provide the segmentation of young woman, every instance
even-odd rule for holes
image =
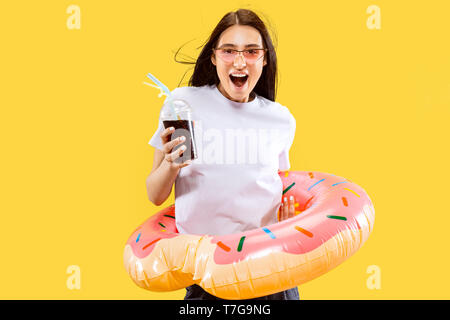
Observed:
[[[157,130],[149,142],[155,149],[153,169],[147,179],[147,190],[150,201],[159,206],[168,198],[175,182],[175,212],[177,229],[180,233],[217,235],[241,232],[276,223],[279,208],[279,221],[295,216],[294,199],[285,199],[280,203],[283,185],[277,171],[290,169],[289,151],[295,135],[296,121],[287,108],[275,102],[275,91],[277,75],[277,57],[271,39],[265,25],[255,13],[249,10],[242,9],[225,15],[215,28],[197,60],[193,74],[188,87],[180,87],[172,91],[172,97],[186,100],[193,109],[194,129],[198,158],[179,163],[175,161],[186,148],[180,147],[173,152],[174,147],[185,141],[179,138],[169,141],[168,135],[174,132],[173,128],[164,129],[161,119]],[[185,299],[220,299],[206,292],[197,284],[187,288]],[[299,300],[299,295],[296,287],[291,289],[256,299],[279,300]],[[247,146],[243,154],[241,145]],[[238,139],[238,146],[233,144]]]

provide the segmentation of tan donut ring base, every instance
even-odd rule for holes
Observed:
[[[296,216],[272,225],[236,234],[221,236],[180,234],[176,230],[173,205],[164,209],[152,216],[134,231],[125,245],[124,258],[124,265],[130,276],[139,287],[153,291],[170,291],[184,288],[195,283],[211,294],[224,299],[249,299],[263,296],[289,289],[311,280],[329,271],[343,262],[359,249],[367,239],[373,228],[375,213],[371,200],[361,187],[343,178],[329,174],[317,172],[289,171],[278,172],[283,183],[283,196],[293,195],[298,202]]]

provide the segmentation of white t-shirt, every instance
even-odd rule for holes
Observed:
[[[198,157],[188,166],[181,168],[175,182],[175,207],[176,225],[179,233],[218,235],[232,234],[266,226],[277,222],[277,216],[283,189],[282,182],[277,171],[290,169],[289,150],[295,137],[296,121],[288,108],[258,95],[252,101],[245,103],[234,102],[223,96],[216,85],[199,87],[180,87],[172,91],[172,96],[177,99],[183,99],[191,105],[194,124],[194,134]],[[162,151],[162,143],[160,135],[164,128],[160,117],[158,128],[148,143]]]

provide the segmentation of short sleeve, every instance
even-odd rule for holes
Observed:
[[[290,117],[289,124],[290,122],[288,140],[285,147],[279,155],[279,170],[283,171],[290,170],[289,152],[294,140],[296,128],[296,121],[294,117],[290,113]]]
[[[163,131],[164,131],[164,127],[162,122],[159,118],[158,125],[158,127],[156,131],[151,138],[149,142],[150,145],[162,151],[163,150],[163,146],[162,141],[160,136]]]

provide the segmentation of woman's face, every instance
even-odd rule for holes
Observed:
[[[212,62],[216,67],[217,73],[220,80],[218,87],[219,91],[226,97],[231,100],[238,102],[248,102],[250,94],[260,78],[263,68],[267,64],[265,55],[254,63],[245,60],[242,53],[236,55],[234,61],[228,62],[223,61],[220,57],[216,57],[213,52],[211,58]],[[215,48],[227,48],[240,50],[249,49],[264,48],[261,35],[258,30],[250,26],[234,25],[223,31]],[[244,84],[240,87],[231,80],[230,74],[244,74],[249,75]]]

